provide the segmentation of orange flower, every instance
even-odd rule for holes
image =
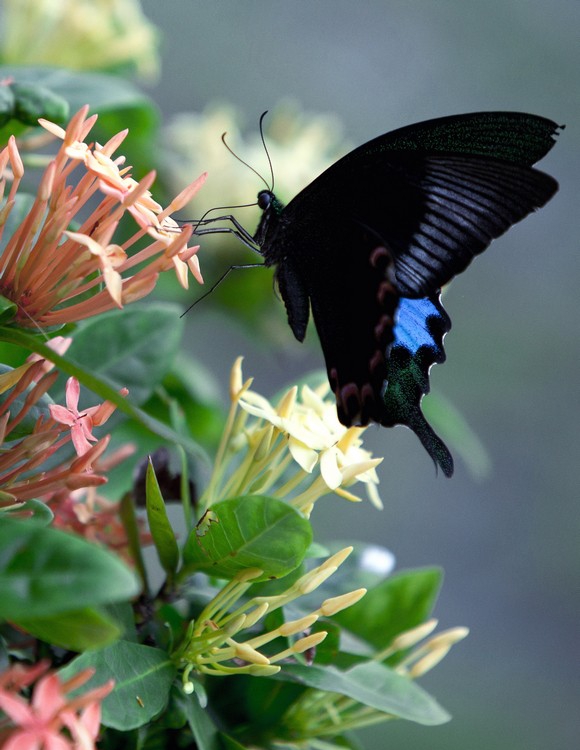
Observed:
[[[104,424],[116,408],[109,402],[87,408],[82,413],[78,411],[79,389],[78,381],[72,377],[66,384],[66,406],[43,403],[43,398],[58,376],[57,370],[51,371],[45,360],[34,355],[23,365],[0,375],[0,392],[2,399],[0,408],[0,508],[15,507],[29,499],[40,498],[49,503],[55,493],[69,493],[77,489],[99,486],[107,481],[102,473],[106,466],[99,460],[109,444],[110,436],[105,436],[99,440],[92,433],[93,427]],[[78,455],[74,459],[54,460],[54,456],[71,439]],[[62,350],[68,342],[62,340],[54,342],[54,347]],[[32,421],[32,416],[35,412],[39,415]]]
[[[4,239],[5,246],[0,258],[0,293],[17,305],[16,322],[23,327],[53,326],[80,320],[139,299],[151,292],[160,272],[173,268],[184,288],[188,286],[188,270],[198,282],[203,283],[196,254],[198,246],[188,247],[193,229],[190,225],[180,228],[168,215],[182,208],[200,188],[206,178],[204,174],[190,184],[164,209],[153,199],[149,191],[156,174],[151,172],[138,182],[130,176],[130,167],[123,167],[124,156],[112,156],[126,136],[128,131],[120,132],[103,145],[84,143],[96,120],[96,114],[88,118],[88,107],[83,107],[71,120],[66,130],[45,120],[39,121],[43,127],[63,142],[57,154],[44,172],[34,201],[12,236]],[[7,146],[0,153],[0,201],[8,184],[10,188],[4,204],[0,204],[0,240],[18,200],[18,189],[24,175],[24,169],[15,138],[11,137]],[[112,240],[121,219],[127,211],[140,227],[136,233],[120,245]],[[144,238],[150,239],[147,245],[129,256],[127,251]],[[84,221],[80,215],[90,201],[92,206],[96,197],[99,201]],[[84,172],[71,181],[71,173],[79,166]],[[73,220],[80,225],[77,231],[68,231]]]

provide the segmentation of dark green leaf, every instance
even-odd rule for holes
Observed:
[[[81,610],[70,611],[47,617],[13,619],[13,623],[43,641],[73,651],[80,652],[106,646],[118,639],[122,632],[120,627],[111,619],[98,610],[91,608],[85,608]]]
[[[317,689],[347,696],[358,702],[388,714],[426,725],[437,725],[449,720],[449,714],[425,691],[409,679],[398,674],[384,665],[373,661],[360,664],[344,672],[331,667],[292,665],[285,665],[283,671],[274,679],[290,679]]]
[[[119,411],[127,414],[152,433],[165,440],[179,444],[194,455],[207,461],[207,456],[198,444],[187,436],[178,434],[165,424],[161,423],[131,403],[130,397],[126,399],[104,378],[95,376],[91,370],[84,365],[61,356],[51,349],[38,337],[34,336],[28,332],[6,326],[0,326],[0,341],[17,345],[39,354],[55,364],[62,372],[75,377],[85,386],[101,397],[116,405]]]
[[[183,552],[185,565],[190,569],[229,579],[241,570],[249,568],[259,568],[265,572],[256,581],[285,576],[300,565],[312,540],[312,530],[309,522],[293,508],[282,501],[264,496],[254,495],[226,500],[213,506],[214,521],[208,525],[204,535],[199,537],[195,528],[190,534]]]
[[[168,576],[172,577],[176,571],[179,563],[179,550],[174,532],[168,518],[164,500],[159,487],[153,466],[149,457],[146,474],[146,508],[150,529],[159,558],[161,564]]]
[[[43,118],[58,124],[64,124],[69,116],[70,109],[67,100],[45,87],[36,83],[20,83],[16,81],[10,85],[15,98],[14,111],[14,117],[25,125],[38,126],[38,119]]]
[[[195,360],[182,352],[179,352],[172,367],[163,380],[163,387],[167,397],[178,403],[190,434],[205,445],[217,447],[222,432],[225,419],[224,410],[217,385],[213,376]],[[153,415],[157,412],[148,409]]]
[[[141,544],[141,534],[133,498],[131,494],[128,492],[122,496],[119,506],[119,516],[124,528],[129,552],[134,563],[136,572],[140,579],[143,591],[147,594],[149,591],[149,585],[147,571],[144,560]]]
[[[183,327],[179,308],[169,303],[151,302],[145,304],[136,304],[122,310],[114,310],[80,323],[66,357],[81,363],[95,375],[105,377],[115,388],[128,387],[132,403],[141,404],[148,399],[171,365],[180,345]],[[52,393],[56,402],[63,399],[65,381],[62,377]]]
[[[31,85],[40,86],[69,103],[71,113],[76,113],[84,104],[90,103],[91,112],[100,114],[97,126],[91,135],[103,143],[113,134],[128,127],[132,136],[123,144],[125,154],[128,158],[128,163],[142,166],[141,172],[149,169],[153,161],[151,142],[155,136],[159,120],[158,112],[153,103],[127,79],[119,76],[84,71],[78,72],[59,68],[26,66],[0,66],[0,79],[11,78],[20,85]],[[5,124],[5,129],[14,130],[14,120]]]
[[[127,602],[118,602],[106,605],[102,609],[108,615],[118,624],[122,631],[121,638],[126,641],[137,642],[137,632],[135,620],[135,615],[131,603]]]
[[[14,115],[15,107],[15,98],[11,86],[4,84],[0,84],[0,127],[4,126]],[[3,145],[0,141],[0,146]]]
[[[29,520],[1,519],[0,527],[0,618],[12,620],[43,618],[70,611],[130,598],[138,593],[139,587],[134,574],[119,558],[107,550],[90,543],[81,538]]]
[[[219,732],[218,735],[220,739],[223,750],[247,750],[246,746],[242,745],[230,736]]]
[[[18,308],[16,304],[4,296],[0,296],[0,323],[4,324],[8,323],[13,320],[16,315]],[[1,92],[1,85],[0,90]]]
[[[370,643],[378,649],[383,649],[399,634],[420,624],[429,616],[437,596],[442,581],[442,570],[435,568],[424,569],[400,573],[389,578],[373,588],[356,604],[342,611],[332,618],[344,627],[362,639]]]
[[[10,433],[8,437],[10,441],[18,440],[31,434],[39,418],[48,419],[50,414],[48,406],[54,402],[48,394],[44,394],[40,397],[30,406],[26,404],[26,400],[35,384],[32,384],[13,400],[10,407],[10,413],[17,416],[24,407],[28,410],[23,418]],[[4,403],[7,398],[11,395],[11,388],[5,392],[0,394],[0,404]],[[4,375],[14,370],[13,368],[0,364],[0,374]]]
[[[97,651],[88,652],[76,658],[60,672],[63,679],[68,679],[87,667],[96,669],[95,675],[82,687],[82,692],[101,684],[112,678],[115,680],[115,688],[105,699],[103,703],[102,722],[104,726],[126,731],[145,725],[164,710],[167,704],[169,693],[176,671],[166,652],[155,648],[125,641],[120,641],[108,647]]]
[[[221,746],[218,736],[217,728],[212,721],[208,713],[202,709],[195,694],[187,695],[182,693],[177,700],[179,706],[187,718],[187,721],[195,739],[196,745],[196,750],[221,750]]]

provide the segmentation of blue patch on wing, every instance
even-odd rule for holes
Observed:
[[[392,347],[401,346],[407,348],[411,354],[415,354],[422,347],[428,347],[438,354],[438,358],[432,362],[443,362],[445,357],[442,342],[442,337],[451,327],[450,319],[440,303],[438,297],[417,299],[401,298],[398,305],[394,334],[395,338]]]
[[[387,352],[387,378],[383,397],[386,410],[385,424],[402,424],[411,428],[417,435],[436,465],[440,466],[446,477],[453,474],[453,460],[449,450],[428,424],[419,406],[423,395],[429,392],[429,370],[433,364],[445,362],[445,352],[443,346],[443,337],[451,329],[451,321],[440,302],[439,293],[428,298],[416,299],[401,298],[398,305],[396,322],[394,330],[394,340]]]

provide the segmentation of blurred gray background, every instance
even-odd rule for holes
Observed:
[[[440,564],[447,575],[436,613],[445,627],[463,623],[471,628],[471,636],[422,682],[455,715],[451,723],[434,729],[398,722],[360,735],[365,746],[420,750],[520,750],[571,749],[579,746],[580,648],[580,581],[578,459],[578,309],[580,222],[580,2],[576,0],[393,0],[358,2],[342,0],[213,2],[143,0],[145,12],[163,31],[163,77],[152,93],[167,120],[178,111],[199,111],[213,99],[235,103],[252,129],[261,112],[290,95],[308,111],[337,113],[345,125],[345,135],[356,144],[399,126],[441,115],[488,109],[522,110],[544,115],[568,126],[541,167],[560,180],[561,190],[547,207],[511,230],[450,287],[445,303],[455,325],[446,340],[447,364],[432,371],[432,385],[461,411],[486,446],[494,465],[490,477],[476,481],[459,460],[453,480],[438,477],[414,435],[402,428],[370,430],[368,441],[376,454],[386,456],[382,469],[383,514],[330,497],[320,502],[313,517],[321,539],[369,540],[386,545],[395,553],[400,567]],[[322,355],[312,347],[299,347],[288,329],[288,348],[274,355],[224,318],[217,318],[200,307],[189,316],[191,349],[225,383],[234,355],[245,353],[245,370],[260,391],[272,394],[292,378],[322,364]],[[223,185],[223,202],[228,203],[228,185]],[[277,184],[284,184],[284,174],[276,171]]]

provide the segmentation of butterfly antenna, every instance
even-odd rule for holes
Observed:
[[[234,152],[231,147],[227,144],[226,139],[227,132],[224,132],[221,137],[222,142],[230,154],[237,160],[248,168],[257,176],[262,180],[266,186],[269,191],[270,189],[268,184],[261,174],[255,169]]]
[[[262,143],[268,162],[271,175],[271,187],[269,188],[271,192],[274,192],[274,174],[272,162],[266,143],[264,134],[263,129],[263,122],[265,118],[268,113],[268,109],[261,114],[259,122],[259,126],[260,136]]]

